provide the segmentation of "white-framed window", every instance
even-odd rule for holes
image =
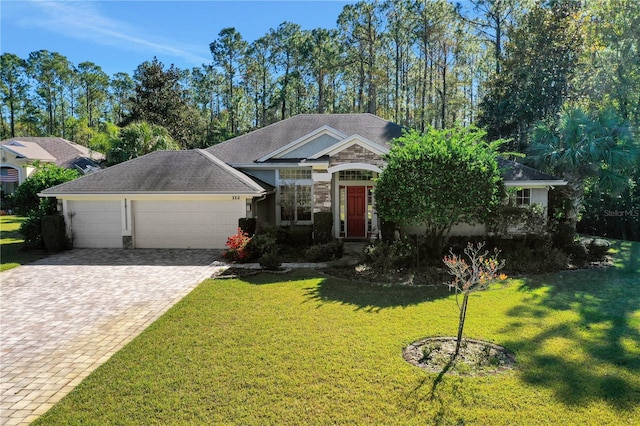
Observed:
[[[531,190],[528,188],[522,188],[524,189],[519,189],[516,191],[515,198],[515,205],[518,206],[527,206],[531,204]]]
[[[311,223],[313,206],[312,189],[313,182],[311,176],[311,169],[280,169],[279,174],[279,188],[280,221],[291,224],[298,223]]]
[[[368,181],[373,180],[376,175],[373,171],[361,170],[356,169],[354,170],[344,170],[339,172],[339,181]]]
[[[279,173],[280,179],[288,181],[292,180],[295,181],[311,179],[312,177],[311,173],[311,169],[304,169],[297,168],[293,169],[280,169]]]

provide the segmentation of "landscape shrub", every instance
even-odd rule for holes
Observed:
[[[330,212],[314,212],[313,235],[313,244],[323,244],[328,243],[332,240],[333,236],[332,228],[333,226],[333,214]]]
[[[373,267],[380,270],[385,273],[393,269],[411,266],[415,258],[415,252],[416,248],[409,237],[405,236],[390,242],[380,241],[365,247],[365,258]]]
[[[276,231],[276,240],[278,245],[281,246],[291,248],[305,248],[312,245],[313,233],[313,228],[309,225],[295,225],[287,227],[279,227]]]
[[[66,230],[64,217],[56,214],[57,215],[47,215],[42,217],[41,221],[42,237],[45,248],[50,252],[59,252],[69,248],[70,244],[66,235]]]
[[[590,260],[596,262],[605,260],[607,254],[610,248],[610,244],[607,240],[599,238],[593,238],[585,243],[587,248]]]
[[[469,241],[475,244],[485,240],[488,248],[499,248],[507,264],[506,272],[510,274],[536,274],[566,269],[570,259],[569,253],[554,246],[553,237],[547,234],[530,234],[508,238],[496,236],[450,237],[447,244],[454,253],[459,254],[463,252],[465,246]]]
[[[268,233],[258,234],[254,235],[245,247],[246,261],[253,261],[257,260],[264,254],[277,247],[275,234],[272,232],[266,232]]]
[[[575,240],[575,230],[570,224],[566,223],[558,223],[552,230],[552,238],[554,246],[562,249],[563,248],[571,246]]]
[[[570,263],[577,267],[584,267],[590,260],[589,252],[585,242],[580,240],[581,241],[575,241],[571,244],[563,248],[562,251],[566,253],[569,257]]]
[[[24,238],[24,247],[27,249],[41,249],[45,248],[42,233],[42,217],[49,214],[48,209],[41,206],[41,207],[30,211],[25,219],[20,226],[20,232]]]
[[[314,245],[305,251],[305,259],[311,262],[321,262],[338,259],[342,257],[344,252],[344,246],[342,240],[333,240],[333,241],[323,244]]]
[[[223,255],[224,258],[230,261],[241,261],[246,260],[247,254],[245,249],[247,245],[251,239],[248,234],[244,233],[241,228],[238,228],[237,233],[229,237],[225,245],[228,249]]]
[[[282,258],[277,249],[274,247],[269,251],[265,253],[260,257],[258,261],[262,269],[269,270],[277,270],[281,269],[282,262]]]
[[[397,224],[391,221],[386,221],[381,219],[380,227],[381,233],[381,237],[382,241],[388,242],[392,242],[395,238],[396,230],[398,229]]]

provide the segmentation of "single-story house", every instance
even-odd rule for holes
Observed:
[[[312,224],[314,212],[331,212],[334,218],[333,233],[336,238],[366,239],[376,237],[380,231],[375,207],[374,180],[385,166],[384,157],[390,150],[392,140],[402,135],[401,126],[371,114],[301,114],[202,150],[176,151],[158,151],[43,191],[41,196],[56,197],[76,247],[187,248],[224,248],[228,236],[236,233],[239,218],[255,217],[258,221],[272,225]],[[503,161],[505,185],[518,188],[517,199],[519,204],[539,203],[546,207],[548,189],[565,182],[517,163]]]
[[[0,178],[2,185],[2,194],[7,195],[13,193],[18,186],[36,170],[33,162],[52,163],[62,167],[77,170],[83,174],[87,174],[100,169],[100,163],[105,160],[105,154],[93,151],[88,148],[59,137],[15,137],[0,142],[1,161],[0,166]]]

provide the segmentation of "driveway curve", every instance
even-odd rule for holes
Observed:
[[[223,264],[218,261],[220,252],[211,250],[157,250],[75,249],[0,273],[0,425],[28,424],[41,415],[68,393],[95,369],[136,336]]]

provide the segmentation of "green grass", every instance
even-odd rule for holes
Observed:
[[[615,243],[616,266],[608,269],[565,272],[514,280],[471,296],[464,335],[501,344],[516,353],[519,370],[502,375],[474,377],[428,374],[402,360],[402,348],[421,337],[454,335],[458,313],[453,296],[446,291],[428,293],[423,289],[377,287],[320,277],[308,271],[285,275],[260,275],[244,280],[207,280],[88,378],[35,424],[187,424],[298,425],[351,424],[454,425],[639,424],[640,414],[640,243]]]
[[[0,216],[0,272],[25,264],[29,263],[47,256],[46,252],[42,250],[22,250],[24,240],[22,236],[19,232],[20,225],[25,219],[17,216]]]

